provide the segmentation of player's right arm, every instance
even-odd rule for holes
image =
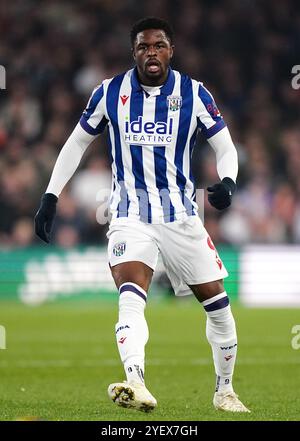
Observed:
[[[60,193],[77,169],[84,153],[92,142],[105,128],[107,121],[104,111],[104,90],[103,84],[94,90],[91,96],[79,122],[66,142],[60,152],[52,172],[51,178],[45,193],[42,197],[39,209],[34,219],[35,225],[35,231],[38,237],[47,243],[50,242],[52,227],[56,212],[56,206]]]

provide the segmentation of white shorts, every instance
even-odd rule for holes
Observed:
[[[215,248],[203,224],[198,216],[191,216],[185,221],[178,221],[162,224],[147,224],[140,221],[127,218],[120,218],[112,221],[107,235],[109,239],[108,248],[109,265],[114,266],[123,262],[136,261],[142,262],[154,270],[160,253],[168,276],[176,295],[180,296],[193,294],[188,285],[194,285],[218,280],[227,277],[228,273]]]

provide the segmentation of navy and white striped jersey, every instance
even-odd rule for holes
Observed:
[[[226,126],[217,108],[212,96],[201,83],[170,68],[165,84],[149,93],[139,84],[136,67],[109,80],[104,80],[102,84],[95,89],[80,120],[80,124],[89,134],[98,135],[108,126],[108,141],[111,155],[113,180],[110,207],[112,219],[127,217],[138,219],[148,223],[162,223],[180,220],[197,213],[198,208],[195,199],[195,188],[191,168],[192,153],[198,129],[202,131],[208,139]]]

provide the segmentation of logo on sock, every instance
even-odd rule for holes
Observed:
[[[229,356],[225,356],[224,358],[227,362],[228,361],[232,358],[233,358],[233,355],[227,355]]]
[[[143,383],[144,381],[144,375],[142,369],[138,366],[140,365],[134,365],[134,366],[136,370],[138,375],[142,381]]]
[[[116,334],[121,330],[128,328],[128,329],[131,328],[127,325],[123,326],[120,326],[118,329],[117,327]]]
[[[228,350],[232,349],[237,346],[237,343],[231,346],[224,347],[220,347],[221,350]]]
[[[220,376],[217,376],[216,383],[216,387],[215,392],[218,392],[220,384]]]
[[[127,337],[121,337],[119,341],[119,343],[123,344],[125,341]]]

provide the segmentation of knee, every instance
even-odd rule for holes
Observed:
[[[114,278],[117,288],[118,286],[118,290],[122,284],[127,283],[133,283],[137,285],[143,289],[145,291],[147,291],[148,287],[148,285],[145,279],[140,275],[133,275],[121,272],[117,272],[117,273],[114,277]]]
[[[202,302],[211,298],[225,291],[223,281],[222,279],[219,280],[201,284],[195,285],[190,286],[194,294],[199,301]]]
[[[118,289],[123,283],[129,282],[134,283],[141,287],[144,291],[148,291],[149,286],[151,281],[152,273],[152,269],[150,273],[147,267],[145,270],[144,265],[137,265],[139,266],[124,264],[120,264],[111,268],[112,275],[114,279],[115,283]]]

